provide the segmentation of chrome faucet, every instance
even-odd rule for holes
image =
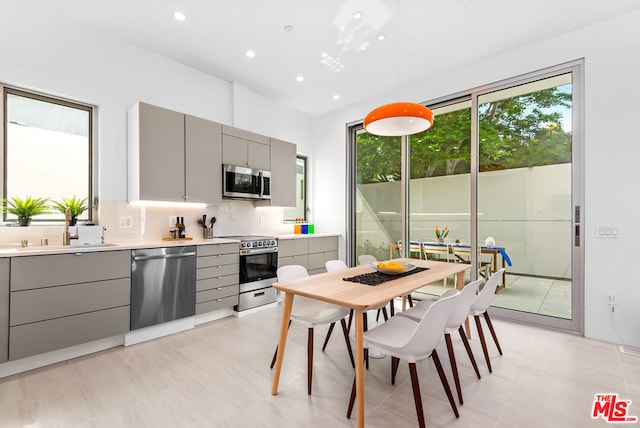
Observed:
[[[63,235],[63,245],[70,245],[70,240],[73,239],[78,239],[78,235],[70,235],[69,230],[69,225],[71,218],[71,212],[69,208],[67,208],[65,212],[65,223]]]

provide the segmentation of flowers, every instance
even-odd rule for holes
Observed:
[[[446,225],[443,229],[439,229],[439,228],[436,224],[435,229],[435,233],[438,240],[442,240],[448,236],[449,232],[449,229]]]

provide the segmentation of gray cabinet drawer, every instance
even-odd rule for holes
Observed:
[[[11,304],[10,325],[13,326],[99,310],[128,305],[130,304],[130,278],[118,279],[87,283],[20,291],[11,293]]]
[[[238,285],[239,279],[238,275],[227,275],[225,276],[217,277],[200,280],[196,282],[196,291],[198,292],[216,288],[226,287],[232,285]]]
[[[285,257],[292,256],[300,254],[307,254],[309,251],[309,238],[296,238],[294,239],[286,239],[278,240],[278,253],[279,257]]]
[[[215,267],[201,268],[196,270],[196,280],[201,280],[203,279],[220,277],[230,275],[238,275],[239,271],[239,264],[230,264],[232,265],[214,266]]]
[[[338,258],[338,251],[328,251],[326,252],[309,254],[309,271],[322,268],[325,269],[325,261],[333,260]]]
[[[130,307],[126,306],[93,312],[22,325],[10,328],[9,360],[14,360],[96,340],[123,334],[129,330]]]
[[[58,285],[88,282],[118,278],[130,277],[131,267],[131,250],[123,251],[88,252],[82,253],[34,256],[16,257],[11,259],[11,291],[33,289]]]
[[[226,297],[202,303],[196,303],[196,315],[198,315],[225,308],[236,306],[238,303],[238,298],[237,294],[232,296]]]
[[[196,258],[196,269],[218,266],[234,264],[238,265],[239,261],[239,253],[237,252],[233,254],[221,254],[209,256],[200,256]]]
[[[221,254],[239,254],[239,243],[226,243],[224,244],[219,244],[201,245],[197,246],[197,257],[205,256],[209,256]]]
[[[8,348],[9,314],[9,303],[10,299],[9,282],[10,260],[9,258],[0,258],[0,363],[7,361],[8,357]]]
[[[332,236],[330,237],[325,237],[309,238],[309,254],[314,253],[332,251],[338,251],[338,236]]]
[[[231,285],[233,286],[220,287],[213,289],[203,291],[196,294],[196,303],[201,303],[226,297],[233,296],[237,296],[239,292],[239,285]]]
[[[278,267],[281,267],[289,265],[300,265],[306,268],[308,267],[309,257],[306,253],[287,257],[278,257]]]

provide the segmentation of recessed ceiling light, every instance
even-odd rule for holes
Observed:
[[[292,32],[294,29],[294,27],[290,25],[285,25],[287,26],[283,27],[284,31],[287,32]]]
[[[179,21],[183,21],[186,20],[186,17],[184,13],[180,12],[175,12],[174,14],[174,18]]]
[[[340,95],[338,94],[334,94],[332,98],[334,99],[332,100],[338,100],[340,99]]]
[[[304,79],[305,78],[301,75],[297,75],[299,76],[296,76],[296,81],[298,82],[302,82]]]
[[[386,39],[386,35],[384,34],[380,34],[377,36],[377,40],[380,41],[382,41]]]
[[[363,15],[364,15],[363,12],[359,11],[357,11],[353,13],[353,19],[357,20],[362,19]]]
[[[247,50],[246,52],[246,56],[250,58],[254,58],[256,54],[255,51],[251,50]]]

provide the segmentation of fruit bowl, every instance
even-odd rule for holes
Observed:
[[[411,271],[411,270],[415,269],[415,265],[402,262],[393,262],[386,262],[370,263],[369,266],[373,268],[379,272],[389,275],[396,275]]]

